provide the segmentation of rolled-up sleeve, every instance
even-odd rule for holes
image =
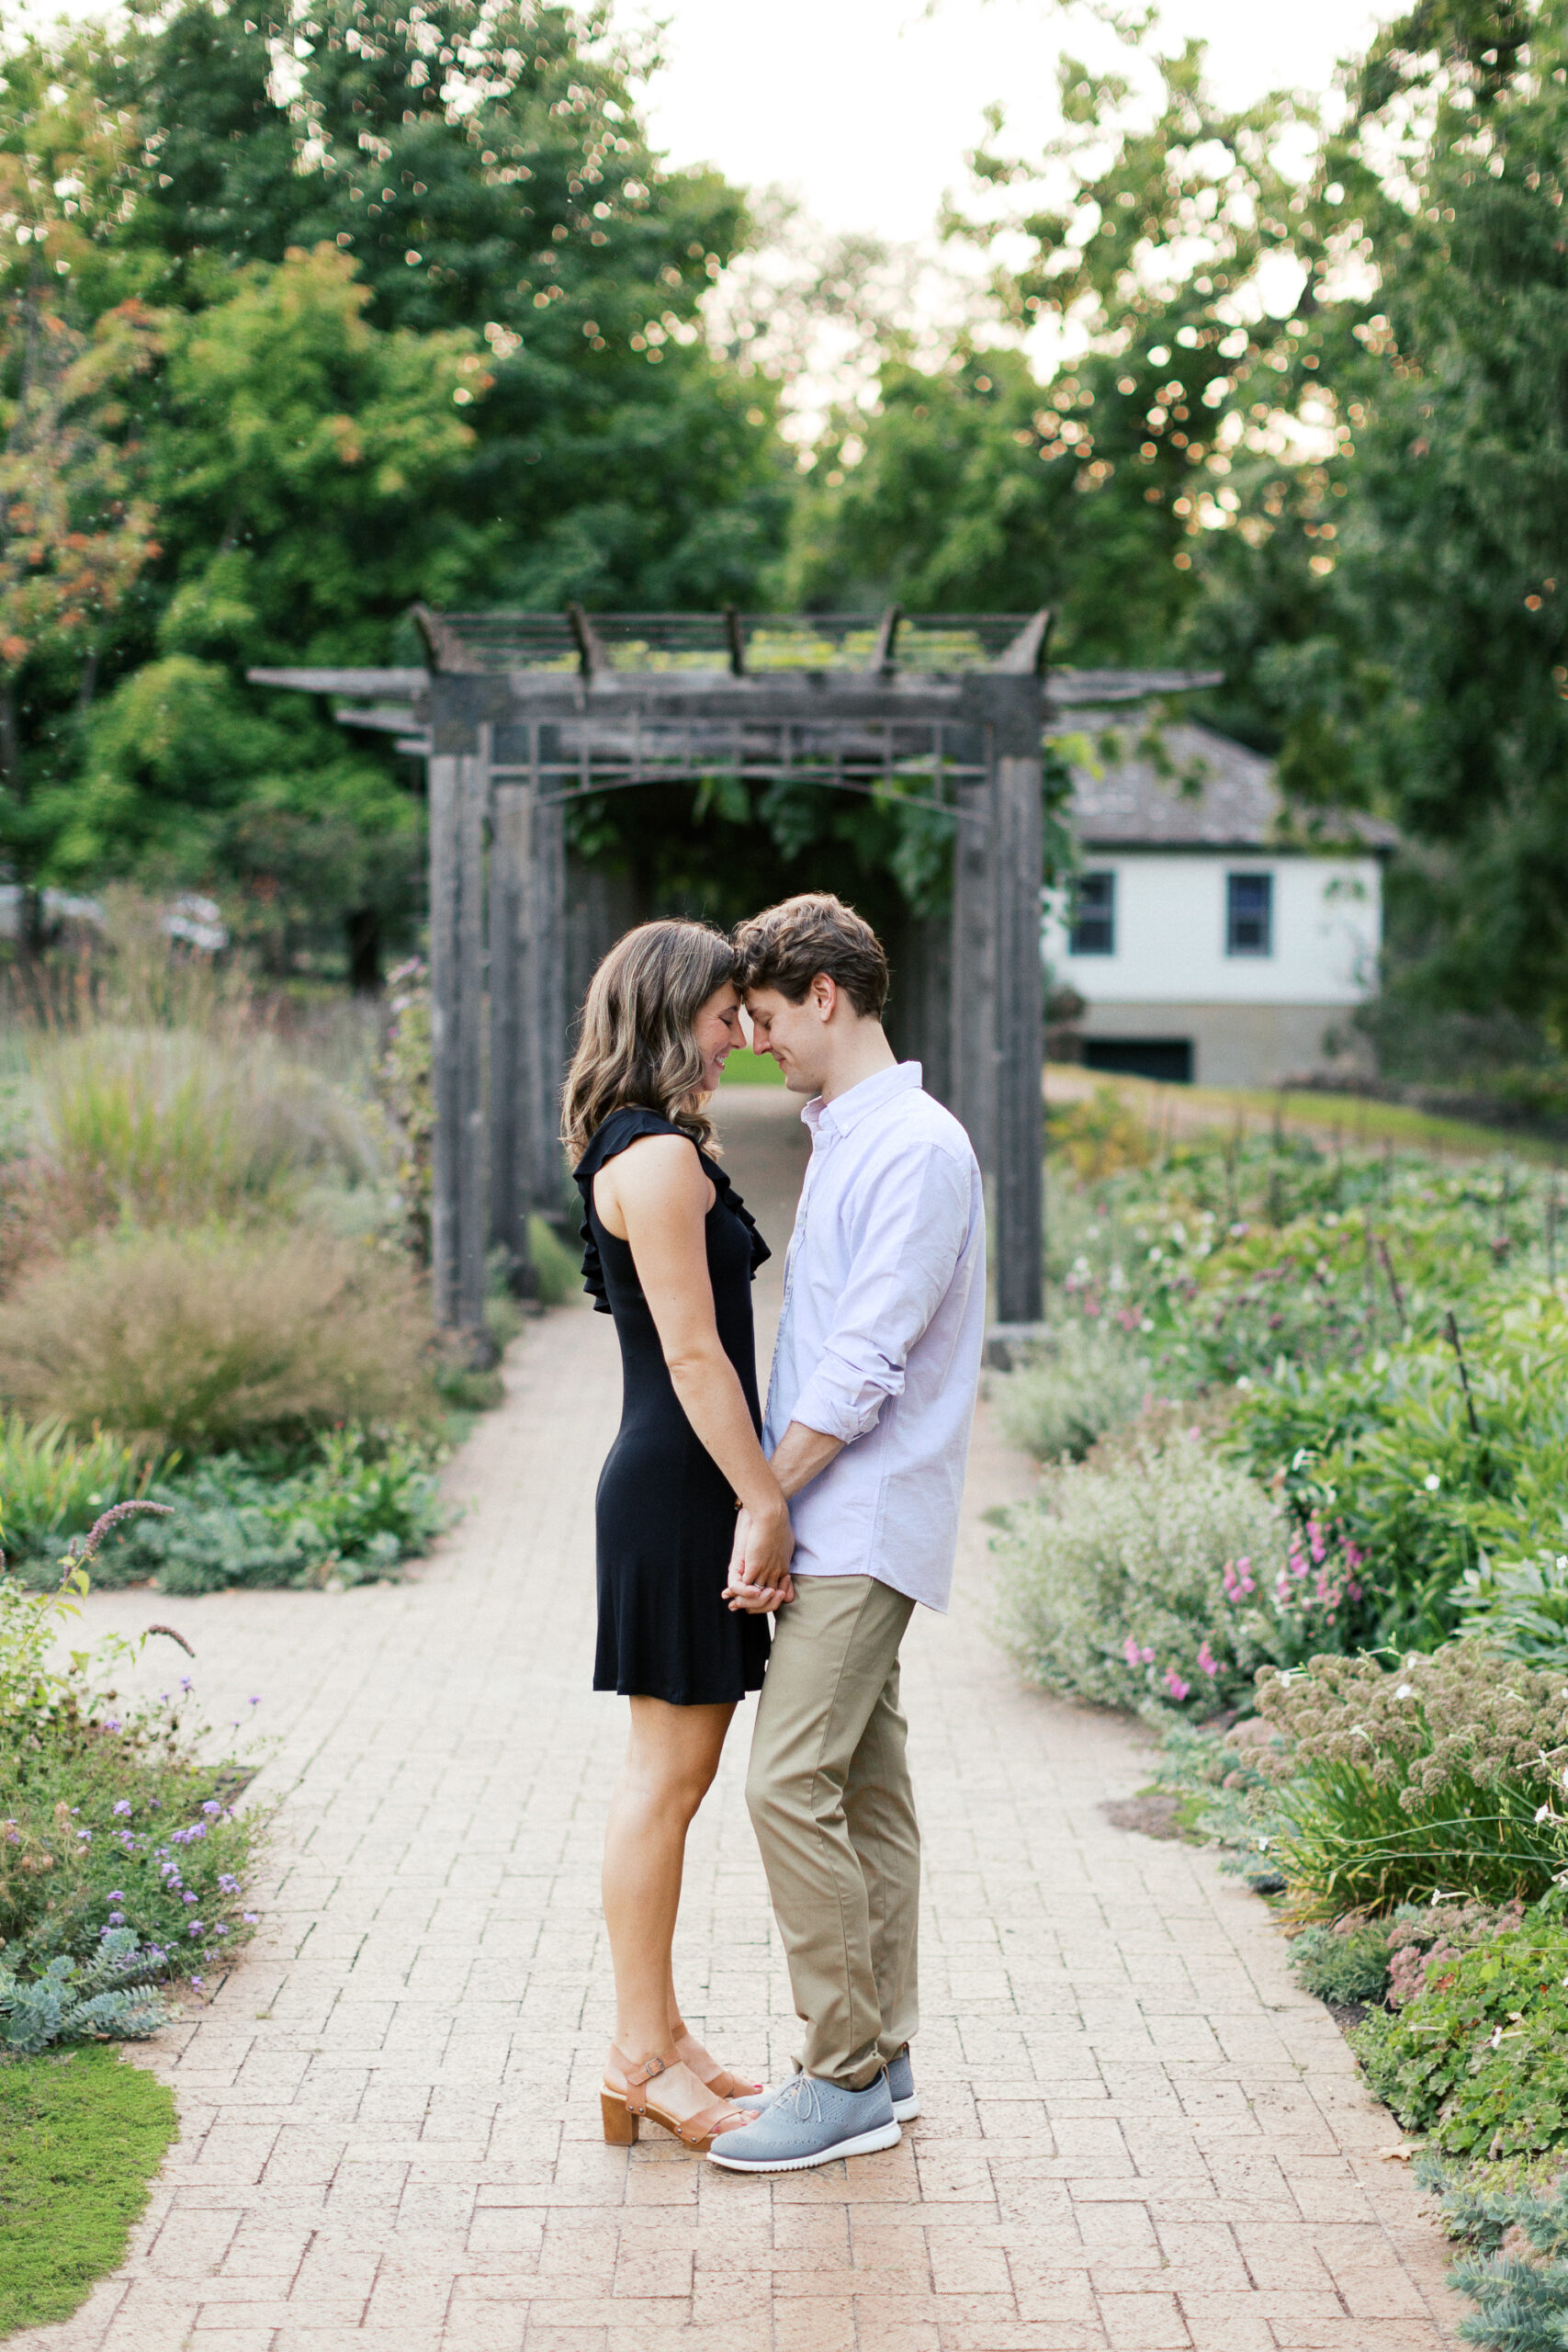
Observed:
[[[861,1197],[860,1214],[850,1241],[848,1271],[819,1360],[807,1377],[790,1411],[792,1420],[848,1444],[874,1429],[885,1403],[903,1390],[906,1362],[946,1294],[967,1240],[973,1208],[969,1171],[939,1145],[920,1143],[892,1154]]]

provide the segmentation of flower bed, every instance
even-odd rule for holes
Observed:
[[[1178,1798],[1178,1819],[1280,1905],[1298,1980],[1347,2020],[1369,2086],[1442,2158],[1445,2212],[1471,2250],[1457,2277],[1481,2307],[1466,2336],[1505,2352],[1545,2352],[1568,2316],[1568,1295],[1558,1178],[1503,1161],[1455,1170],[1413,1157],[1329,1154],[1298,1139],[1135,1150],[1121,1125],[1086,1114],[1066,1158],[1081,1178],[1054,1191],[1052,1343],[1038,1365],[995,1385],[1003,1426],[1043,1457],[1042,1495],[1001,1527],[1005,1635],[1027,1673],[1053,1691],[1139,1709],[1167,1726],[1157,1781]]]

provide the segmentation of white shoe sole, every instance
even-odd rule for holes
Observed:
[[[818,2152],[792,2158],[744,2159],[719,2154],[723,2134],[709,2150],[709,2160],[725,2168],[747,2173],[773,2173],[811,2168],[838,2158],[875,2152],[897,2144],[902,2136],[899,2122],[894,2121],[840,2142]]]
[[[920,2105],[918,2093],[911,2093],[907,2098],[893,2100],[893,2113],[896,2120],[901,2123],[917,2119],[920,2113]]]

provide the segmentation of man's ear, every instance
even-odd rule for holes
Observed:
[[[818,973],[810,983],[810,1000],[820,1020],[825,1023],[831,1020],[838,1000],[838,988],[832,978],[825,973]]]

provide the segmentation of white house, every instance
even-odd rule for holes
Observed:
[[[1375,988],[1382,932],[1382,860],[1395,842],[1394,829],[1373,819],[1339,814],[1327,844],[1289,831],[1271,762],[1201,725],[1089,714],[1078,722],[1095,748],[1096,766],[1075,766],[1072,813],[1081,864],[1069,889],[1047,895],[1044,949],[1055,985],[1070,987],[1086,1005],[1074,1023],[1088,1067],[1179,1082],[1269,1085],[1322,1062],[1327,1037]]]

